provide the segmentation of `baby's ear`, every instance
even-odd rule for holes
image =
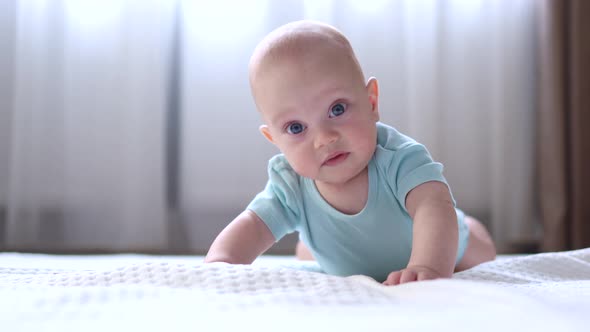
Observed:
[[[377,79],[375,77],[371,77],[368,81],[366,87],[370,104],[371,104],[371,109],[374,114],[376,117],[376,121],[380,120],[379,119],[379,113],[378,102],[379,92]]]
[[[276,144],[275,143],[271,134],[268,126],[266,125],[261,125],[259,128],[259,130],[266,139],[270,142],[274,144]]]

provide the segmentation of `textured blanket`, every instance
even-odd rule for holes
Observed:
[[[453,279],[413,283],[390,287],[384,286],[365,276],[339,277],[322,274],[313,264],[289,260],[261,261],[265,264],[237,265],[168,261],[164,258],[123,261],[115,260],[108,264],[83,257],[84,268],[68,268],[68,263],[49,267],[43,255],[25,259],[28,264],[14,264],[27,257],[0,253],[0,331],[145,331],[178,330],[213,331],[227,330],[288,331],[314,330],[355,331],[431,331],[435,330],[520,331],[590,331],[590,249],[542,254],[496,260],[454,275]]]

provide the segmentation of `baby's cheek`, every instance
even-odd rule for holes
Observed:
[[[366,151],[366,153],[371,155],[373,154],[377,144],[376,145],[377,137],[376,132],[369,131],[362,137],[357,138],[359,143],[360,143],[361,147],[362,150]]]
[[[302,157],[296,153],[293,153],[293,151],[283,151],[284,154],[289,164],[294,170],[299,175],[307,177],[309,172],[307,164],[305,160],[305,159],[300,158]]]
[[[316,173],[313,168],[311,164],[312,163],[308,163],[299,161],[299,162],[290,163],[293,168],[297,174],[304,177],[311,178],[315,178]]]

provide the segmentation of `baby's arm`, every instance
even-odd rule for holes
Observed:
[[[413,221],[413,245],[410,260],[405,270],[391,272],[384,284],[391,285],[414,281],[451,277],[454,269],[458,246],[458,231],[456,211],[448,188],[443,182],[431,181],[420,185],[411,190],[406,197],[406,208]]]
[[[247,210],[236,217],[217,237],[212,244],[206,257],[204,262],[225,262],[233,264],[250,264],[261,254],[267,250],[275,243],[275,239],[271,231],[261,219],[253,211]]]

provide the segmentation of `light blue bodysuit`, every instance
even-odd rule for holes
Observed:
[[[315,185],[313,180],[297,175],[282,154],[273,157],[268,164],[269,180],[264,190],[256,196],[247,208],[257,214],[269,228],[277,241],[287,234],[296,231],[300,232],[300,238],[309,248],[323,270],[329,274],[344,276],[360,274],[369,276],[378,281],[384,281],[389,273],[407,267],[412,247],[412,221],[405,207],[405,199],[410,190],[423,183],[430,181],[438,181],[448,184],[442,174],[443,168],[442,164],[433,161],[425,147],[391,127],[377,122],[378,133],[376,150],[368,165],[369,190],[367,203],[363,210],[354,215],[344,214],[334,208],[322,198]],[[457,263],[462,257],[468,242],[468,229],[464,221],[464,213],[457,208],[459,235]]]

